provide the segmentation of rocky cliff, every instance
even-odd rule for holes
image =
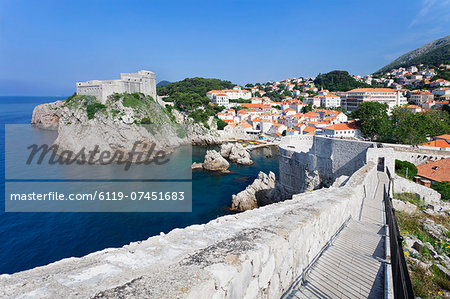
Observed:
[[[31,123],[32,124],[44,129],[54,130],[58,129],[59,120],[61,113],[62,107],[65,101],[55,101],[57,102],[46,104],[42,104],[35,107],[33,111]]]
[[[240,192],[236,195],[232,195],[232,205],[231,209],[237,211],[241,211],[250,210],[262,206],[261,202],[267,203],[272,201],[272,197],[270,191],[275,188],[275,175],[272,171],[268,175],[262,172],[259,172],[258,176],[251,185],[250,185],[244,190]]]
[[[174,109],[173,108],[172,113],[177,123],[182,124],[185,128],[189,137],[190,137],[192,145],[216,145],[221,143],[218,132],[216,130],[216,124],[211,117],[208,122],[211,129],[208,129],[202,125],[194,122],[192,118],[188,117],[188,115],[184,113]]]
[[[97,144],[101,151],[108,150],[113,154],[118,151],[126,153],[131,151],[135,143],[139,142],[136,150],[149,150],[142,148],[143,144],[156,144],[156,150],[170,151],[174,148],[184,144],[205,145],[216,144],[220,142],[217,136],[212,135],[208,129],[196,123],[178,111],[173,110],[173,114],[168,110],[162,107],[150,97],[139,94],[116,94],[109,97],[104,105],[91,96],[71,96],[65,101],[60,101],[52,103],[39,105],[34,109],[31,123],[39,128],[58,130],[58,136],[54,143],[59,147],[59,151],[69,150],[73,152],[79,152],[83,147],[87,151],[93,149]]]

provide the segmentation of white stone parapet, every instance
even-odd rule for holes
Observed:
[[[362,201],[367,196],[372,196],[377,183],[376,166],[372,162],[354,173],[344,187],[336,187],[295,195],[293,199],[234,215],[223,216],[204,225],[193,225],[183,229],[174,229],[169,234],[152,237],[145,241],[132,243],[121,248],[107,249],[79,258],[69,258],[44,266],[10,275],[0,275],[0,297],[69,298],[103,297],[200,298],[279,298],[310,263],[323,247],[349,217],[359,217]]]

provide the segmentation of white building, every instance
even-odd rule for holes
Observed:
[[[361,103],[366,102],[378,102],[387,105],[390,111],[396,106],[402,106],[407,104],[407,98],[403,96],[402,92],[395,89],[385,88],[359,88],[348,91],[346,94],[345,101],[343,107],[350,111],[355,110]]]
[[[448,81],[444,79],[438,79],[430,83],[430,86],[435,87],[439,86],[441,87],[445,87],[450,86],[450,81]]]
[[[251,92],[247,90],[243,90],[240,86],[236,86],[232,89],[216,90],[212,90],[207,92],[207,97],[212,100],[215,94],[226,94],[229,100],[232,99],[242,99],[247,100],[252,98],[252,94]]]
[[[320,95],[314,96],[320,99],[320,105],[321,107],[330,108],[336,108],[341,106],[341,99],[339,96],[332,94],[328,94],[322,95],[318,94]]]
[[[360,131],[354,123],[343,123],[339,124],[336,124],[326,127],[323,128],[323,134],[327,136],[338,138],[352,138],[361,137],[362,135]]]
[[[305,98],[303,101],[309,105],[312,105],[314,107],[320,107],[321,103],[320,98],[316,97],[307,97],[309,98]]]
[[[156,82],[155,73],[148,71],[142,70],[137,73],[120,73],[120,79],[112,80],[93,80],[85,82],[76,82],[77,91],[77,95],[89,95],[94,96],[103,103],[105,103],[108,96],[114,93],[132,93],[139,92],[151,96],[156,100],[157,96],[156,91]]]
[[[216,105],[228,106],[229,104],[229,99],[227,95],[225,94],[214,94],[213,98],[212,99],[212,103]]]
[[[449,95],[450,95],[450,88],[445,87],[441,87],[443,88],[440,88],[433,90],[433,93],[438,96]]]
[[[407,68],[407,71],[411,73],[415,73],[418,72],[418,68],[415,66],[411,66]]]
[[[429,100],[434,100],[434,94],[428,91],[413,91],[410,93],[411,97],[411,101],[412,101],[417,105],[421,106],[424,103]]]

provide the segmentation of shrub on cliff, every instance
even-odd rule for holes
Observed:
[[[95,115],[95,113],[101,110],[105,110],[106,108],[106,106],[102,104],[97,102],[98,103],[93,103],[89,104],[86,106],[86,110],[88,117],[88,119],[93,119]]]
[[[217,129],[219,130],[223,130],[224,128],[224,127],[228,125],[227,122],[226,122],[222,120],[217,118]]]
[[[431,186],[432,188],[441,194],[441,198],[442,200],[449,201],[450,199],[450,182],[446,181],[442,182],[433,182]]]

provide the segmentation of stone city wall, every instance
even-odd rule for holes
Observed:
[[[419,165],[426,162],[439,160],[445,158],[450,158],[450,150],[444,148],[440,149],[435,147],[421,146],[417,147],[413,147],[409,145],[393,144],[383,144],[383,148],[390,148],[394,149],[395,153],[395,159],[410,162],[416,165]]]
[[[401,193],[405,192],[414,193],[420,196],[422,200],[424,200],[428,204],[439,203],[441,196],[441,194],[434,190],[425,186],[421,185],[397,175],[394,175],[395,179],[393,185],[395,193]]]
[[[367,148],[374,148],[374,143],[348,140],[315,136],[290,136],[282,139],[280,146],[280,155],[279,170],[280,174],[279,181],[287,191],[293,194],[315,189],[325,186],[329,186],[333,183],[335,179],[341,176],[350,176],[364,165],[366,164],[366,158]]]
[[[349,217],[358,218],[364,197],[372,197],[377,184],[376,165],[371,162],[354,173],[343,187],[332,187],[296,195],[290,200],[237,214],[221,217],[206,224],[190,226],[184,229],[174,229],[169,234],[152,237],[144,241],[132,243],[121,248],[107,249],[79,258],[68,258],[45,266],[14,274],[0,276],[0,298],[20,296],[38,298],[84,298],[88,297],[101,298],[147,297],[172,298],[178,297],[187,298],[279,298],[312,261],[331,238]]]

